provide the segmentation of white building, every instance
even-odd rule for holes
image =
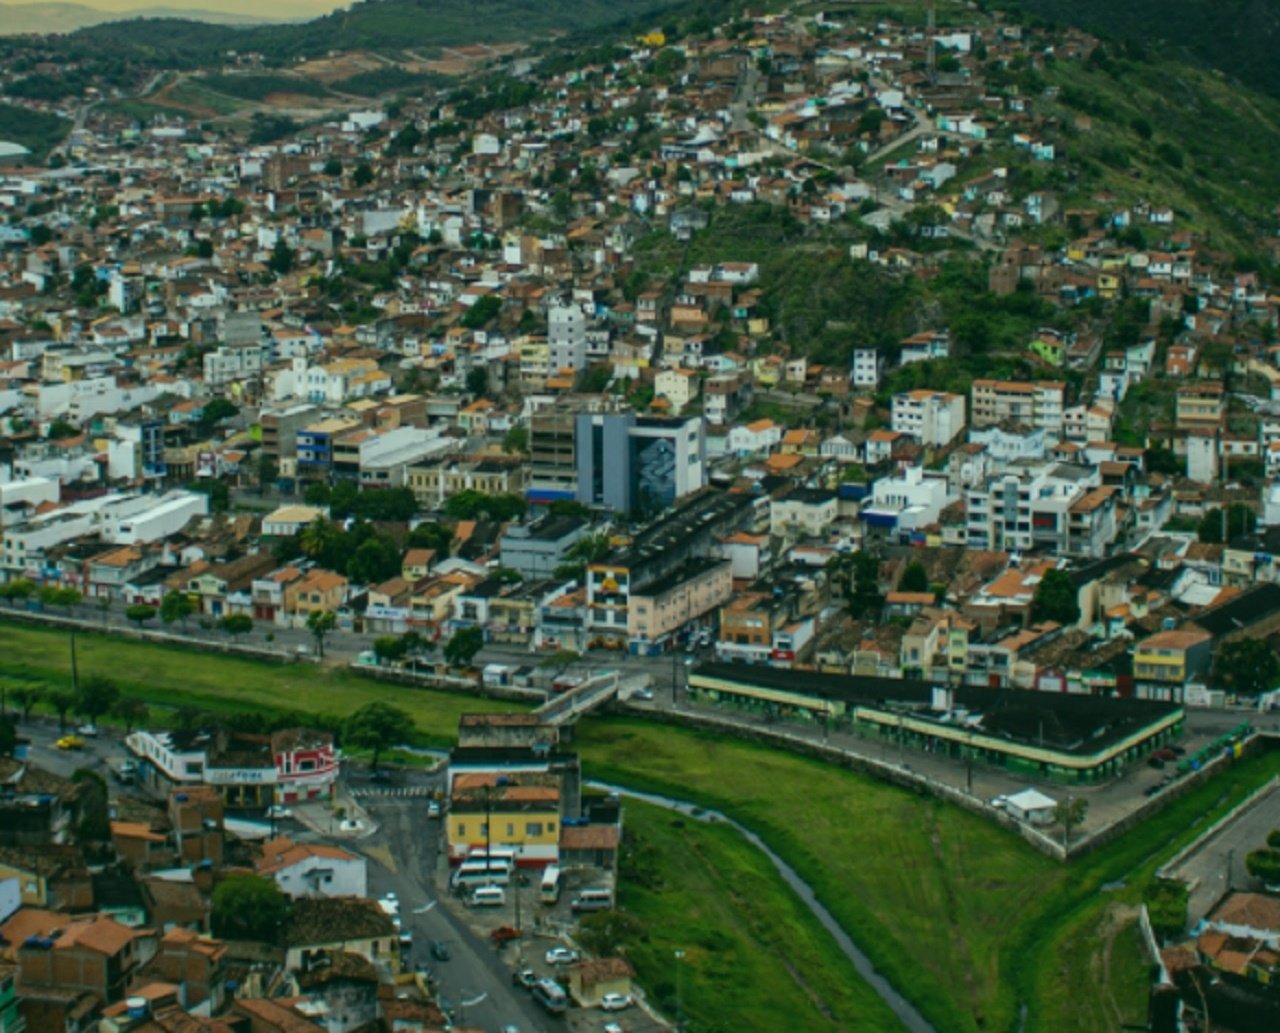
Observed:
[[[786,497],[770,500],[770,532],[777,537],[786,536],[816,538],[825,534],[837,517],[837,497],[834,492],[805,488],[793,489]]]
[[[254,343],[234,346],[223,345],[212,351],[205,354],[203,359],[204,373],[204,381],[207,387],[220,387],[256,376],[262,372],[264,365],[264,348],[259,344]]]
[[[883,360],[879,352],[873,348],[856,348],[853,353],[851,376],[852,385],[855,389],[876,390],[879,386],[883,370]]]
[[[364,858],[337,846],[326,844],[298,844],[284,837],[266,841],[257,866],[258,874],[272,878],[286,895],[293,899],[304,897],[365,897],[367,893],[367,865]]]
[[[1186,439],[1187,478],[1200,484],[1210,484],[1218,480],[1219,468],[1219,447],[1216,432],[1191,432]]]
[[[278,508],[262,520],[262,535],[269,537],[291,537],[299,533],[318,519],[330,517],[328,506],[285,505]]]
[[[966,540],[970,547],[1006,551],[1044,550],[1053,555],[1100,559],[1117,535],[1116,508],[1119,489],[1101,485],[1101,477],[1097,467],[1026,463],[989,478],[984,486],[971,489],[966,497]]]
[[[927,447],[945,447],[963,431],[965,426],[965,401],[963,396],[944,392],[920,389],[896,394],[892,399],[891,427],[894,431],[910,435]]]
[[[0,471],[0,527],[16,522],[21,522],[22,510],[35,508],[44,503],[57,503],[60,495],[60,486],[56,480],[42,477],[32,477],[16,479],[9,479],[8,470]]]
[[[728,452],[735,455],[748,455],[765,453],[771,450],[781,442],[783,434],[782,428],[770,419],[760,419],[749,424],[732,427],[726,437],[726,444]]]
[[[878,479],[874,484],[871,498],[861,511],[860,516],[868,528],[903,531],[918,529],[937,522],[944,508],[955,500],[944,476],[927,476],[922,468],[913,465],[899,474]]]
[[[121,498],[102,509],[98,522],[102,539],[113,544],[127,545],[151,542],[166,538],[181,530],[195,517],[206,515],[209,510],[209,496],[203,493],[175,490],[158,497],[153,495],[137,495]]]
[[[548,312],[548,345],[550,354],[549,363],[552,371],[567,369],[578,371],[585,367],[587,359],[587,319],[581,307],[573,304],[554,304]]]

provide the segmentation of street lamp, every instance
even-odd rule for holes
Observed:
[[[681,963],[685,956],[685,951],[681,949],[674,950],[675,966],[676,1013],[676,1027],[677,1033],[683,1033],[683,1019],[681,1001]]]

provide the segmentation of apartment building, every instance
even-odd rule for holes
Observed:
[[[658,652],[666,646],[674,634],[687,625],[712,613],[733,594],[733,581],[730,561],[726,559],[697,556],[676,570],[631,592],[627,613],[627,630],[633,652],[641,653]]]
[[[972,383],[970,415],[973,426],[982,427],[1000,424],[1005,422],[1043,428],[1049,436],[1061,436],[1064,423],[1065,383],[1057,381],[1021,382],[989,379],[977,379]]]
[[[1207,670],[1212,657],[1212,637],[1208,632],[1192,625],[1181,628],[1165,629],[1138,642],[1134,648],[1133,671],[1136,695],[1140,698],[1180,703],[1184,701],[1185,687],[1188,680]]]
[[[892,430],[909,435],[927,447],[946,447],[965,429],[965,401],[962,395],[921,389],[896,394],[892,399],[891,420]]]
[[[1225,411],[1225,392],[1221,382],[1207,382],[1199,384],[1179,386],[1176,399],[1176,427],[1181,430],[1217,430],[1222,424]]]
[[[972,548],[1019,551],[1040,549],[1066,556],[1101,558],[1115,539],[1117,531],[1116,512],[1119,490],[1102,484],[1097,467],[1068,466],[1064,464],[1020,464],[989,478],[982,487],[971,489],[966,496],[966,541]]]

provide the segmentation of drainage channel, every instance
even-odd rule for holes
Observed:
[[[719,812],[706,809],[694,804],[655,794],[646,793],[607,783],[588,781],[588,786],[664,808],[701,821],[721,823],[730,826],[767,857],[782,877],[831,935],[860,976],[868,983],[911,1033],[936,1033],[934,1027],[877,971],[868,957],[854,942],[833,916],[817,898],[812,889],[793,868],[767,846],[759,836],[736,821]]]

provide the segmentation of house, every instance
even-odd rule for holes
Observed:
[[[1164,630],[1143,639],[1134,645],[1133,672],[1136,695],[1141,698],[1175,702],[1183,702],[1186,682],[1207,670],[1212,657],[1212,637],[1210,633],[1189,623],[1181,628]]]
[[[317,520],[330,517],[328,507],[302,505],[286,505],[278,508],[262,519],[262,534],[267,537],[291,537],[298,534]]]
[[[262,855],[254,861],[257,873],[272,878],[289,897],[364,897],[367,892],[366,860],[340,847],[319,843],[300,844],[282,836],[267,841],[263,846]]]
[[[375,901],[356,897],[321,897],[297,898],[291,907],[282,936],[285,949],[285,967],[292,970],[302,970],[308,967],[311,959],[321,952],[344,951],[358,954],[392,976],[399,971],[400,959],[398,931],[390,916]]]
[[[607,994],[631,995],[633,970],[626,958],[614,957],[579,961],[571,966],[568,973],[568,990],[579,1007],[597,1007],[601,999]]]
[[[685,369],[667,369],[658,373],[653,381],[656,396],[665,400],[669,403],[671,415],[678,415],[698,396],[699,380],[696,371]]]
[[[770,501],[770,532],[775,536],[787,535],[814,538],[823,536],[837,517],[837,496],[834,492],[809,488],[796,488],[787,495]]]
[[[18,948],[17,957],[20,984],[26,988],[90,993],[103,1005],[123,998],[134,971],[153,957],[157,946],[154,932],[130,928],[106,916],[91,916],[83,919],[74,919],[62,930],[48,936],[27,938]]]
[[[1016,819],[1037,825],[1048,825],[1054,821],[1057,801],[1033,788],[1029,788],[1006,798],[1005,805],[1007,812]]]
[[[946,447],[965,429],[965,400],[963,396],[944,392],[921,389],[895,394],[892,400],[891,430],[911,436],[927,447]]]
[[[313,568],[296,581],[285,587],[285,611],[297,623],[304,623],[310,612],[323,611],[336,612],[346,601],[348,582],[344,576],[321,568]]]

